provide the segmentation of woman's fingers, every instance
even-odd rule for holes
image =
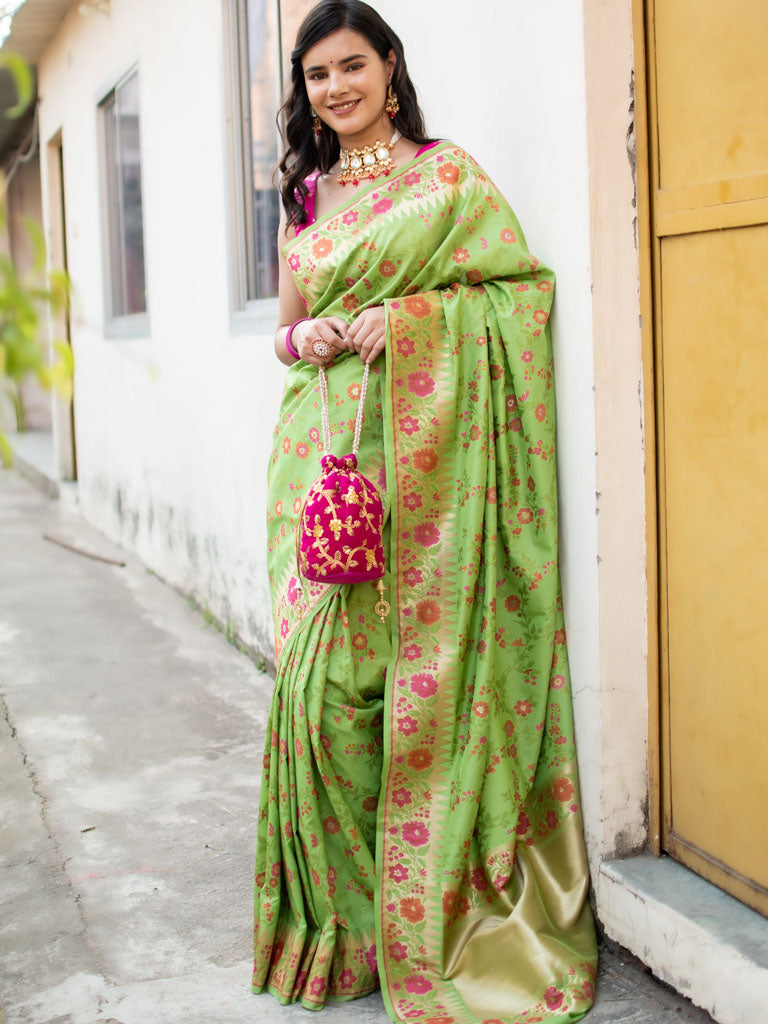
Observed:
[[[360,314],[349,328],[348,337],[352,342],[354,347],[364,362],[371,362],[381,353],[385,344],[386,328],[385,311],[383,306],[371,307]]]
[[[294,330],[294,339],[298,341],[297,349],[304,361],[317,366],[325,366],[341,351],[357,351],[363,362],[372,362],[383,351],[385,344],[386,326],[383,306],[368,308],[358,315],[350,326],[342,318],[333,316],[307,320]]]
[[[355,319],[348,329],[349,336],[353,337],[378,325],[384,325],[384,306],[378,306],[376,307],[370,307],[362,311]]]
[[[347,350],[348,346],[346,340],[339,335],[343,332],[346,336],[346,323],[338,317],[329,317],[309,320],[300,325],[301,333],[300,343],[297,350],[304,361],[317,366],[323,366],[328,364],[338,352]]]
[[[376,332],[375,326],[367,320],[361,322],[354,333],[350,330],[350,336],[355,350],[359,352],[368,339],[373,336]]]
[[[359,315],[348,328],[346,336],[347,341],[352,345],[353,350],[356,350],[357,346],[357,338],[365,322]]]
[[[349,328],[346,322],[340,318],[336,316],[325,318],[325,322],[329,324],[332,328],[342,339],[346,339]]]
[[[356,340],[355,348],[362,357],[364,351],[368,352],[377,339],[380,333],[372,324],[365,331],[361,331]]]
[[[368,363],[372,362],[384,350],[386,337],[386,323],[384,307],[373,307],[361,316],[358,330],[354,337],[354,343],[362,361]]]
[[[385,345],[385,334],[379,334],[381,335],[369,337],[361,347],[360,352],[360,358],[365,363],[371,363],[384,351]]]

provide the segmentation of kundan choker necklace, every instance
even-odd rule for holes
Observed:
[[[348,182],[358,186],[360,180],[364,179],[373,180],[381,174],[387,175],[395,168],[391,156],[391,150],[401,137],[400,131],[396,129],[389,143],[383,143],[377,140],[372,146],[366,146],[361,149],[341,150],[340,173],[338,179],[339,184],[345,186]]]

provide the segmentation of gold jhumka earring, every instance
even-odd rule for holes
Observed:
[[[310,112],[312,119],[312,126],[314,134],[317,139],[322,135],[322,122],[314,108],[310,105]]]
[[[388,85],[387,99],[385,105],[385,109],[391,120],[394,119],[399,109],[399,103],[396,93],[395,95],[392,91],[391,81]]]

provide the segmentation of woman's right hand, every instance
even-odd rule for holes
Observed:
[[[339,352],[352,350],[353,346],[347,339],[348,324],[339,317],[331,316],[314,319],[309,319],[299,323],[292,331],[291,342],[303,361],[319,367],[328,365]],[[322,341],[329,347],[330,351],[328,355],[318,356],[312,348],[315,341]]]

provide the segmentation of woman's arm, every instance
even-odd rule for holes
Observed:
[[[302,320],[293,330],[290,343],[304,361],[318,366],[327,364],[328,358],[319,359],[312,351],[312,342],[316,339],[321,339],[329,345],[333,353],[354,349],[346,339],[347,323],[339,317],[306,318],[307,311],[287,263],[280,257],[279,262],[279,325],[274,338],[275,351],[279,360],[286,365],[292,365],[296,360],[287,349],[286,338],[291,325],[297,321]],[[293,235],[293,227],[287,228],[283,212],[278,233],[278,252],[282,251],[282,247]]]

